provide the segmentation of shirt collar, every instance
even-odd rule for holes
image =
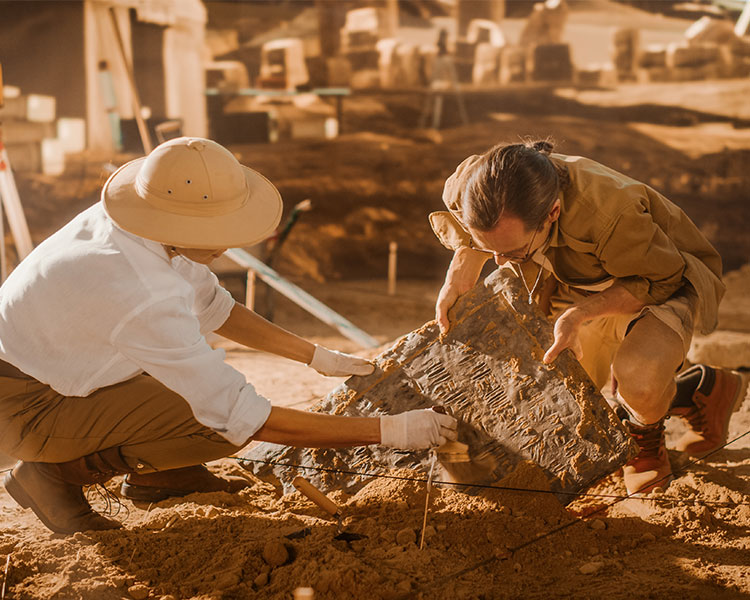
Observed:
[[[561,236],[559,225],[564,205],[564,195],[561,189],[557,198],[560,200],[560,214],[556,220],[552,224],[547,241],[543,247],[542,252],[546,252],[549,247],[559,247],[564,245],[560,238]]]
[[[147,239],[127,231],[122,228],[113,220],[108,216],[109,221],[112,223],[113,227],[124,235],[140,244],[160,258],[171,264],[169,257],[162,243]]]

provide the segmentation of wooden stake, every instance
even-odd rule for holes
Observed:
[[[142,116],[140,98],[137,89],[133,71],[126,54],[124,44],[119,26],[117,20],[115,8],[110,5],[109,10],[110,16],[123,63],[128,79],[132,96],[134,107],[135,118],[144,149],[145,154],[149,154],[153,148],[148,130]]]
[[[397,259],[398,245],[396,241],[391,241],[389,245],[388,274],[388,295],[395,295],[396,291],[397,265]]]
[[[338,330],[341,334],[355,342],[364,348],[372,348],[378,346],[379,342],[343,317],[293,283],[283,278],[280,274],[260,260],[241,248],[230,248],[225,255],[236,263],[247,269],[253,270],[262,281],[316,317]]]
[[[6,592],[6,588],[7,584],[10,561],[11,554],[10,553],[7,555],[3,581],[2,592],[0,595],[0,600],[5,600]]]
[[[246,289],[246,298],[245,304],[248,309],[254,310],[255,295],[256,285],[256,272],[252,270],[247,270]]]

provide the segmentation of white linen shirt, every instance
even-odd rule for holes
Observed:
[[[219,328],[226,321],[235,302],[208,267],[178,256],[170,261],[162,245],[120,230],[97,202],[39,245],[12,273],[0,289],[0,357],[65,396],[87,396],[95,390],[127,380],[145,371],[188,401],[195,418],[236,445],[243,445],[265,422],[271,410],[269,401],[258,395],[242,374],[224,362],[224,351],[210,348],[203,335]]]

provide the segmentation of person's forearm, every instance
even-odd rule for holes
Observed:
[[[345,417],[301,411],[282,407],[272,407],[271,413],[263,426],[251,439],[292,446],[313,447],[342,447],[375,444],[380,443],[380,419],[371,417]]]
[[[647,304],[634,296],[625,288],[616,284],[601,292],[594,294],[575,304],[565,312],[573,313],[582,324],[599,317],[623,314],[630,314],[639,312]]]
[[[239,303],[235,303],[228,319],[216,332],[218,334],[242,345],[281,356],[307,364],[312,361],[315,346],[310,342],[268,321]]]
[[[446,275],[445,283],[457,286],[461,293],[465,293],[475,285],[481,273],[483,267],[489,257],[489,254],[478,252],[467,247],[460,247],[455,251]]]

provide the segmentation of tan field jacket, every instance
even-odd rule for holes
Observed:
[[[688,282],[698,294],[697,327],[704,334],[715,329],[718,316],[718,305],[725,289],[721,279],[721,258],[706,238],[680,208],[648,186],[589,159],[553,153],[550,157],[555,163],[567,167],[572,183],[560,192],[561,208],[560,219],[553,224],[547,243],[542,249],[546,265],[558,280],[573,287],[591,289],[610,281],[617,282],[646,304],[661,304]],[[462,219],[461,195],[478,155],[464,160],[445,184],[443,200],[450,212],[432,212],[430,219],[433,230],[443,245],[452,250],[471,245],[472,240]]]

